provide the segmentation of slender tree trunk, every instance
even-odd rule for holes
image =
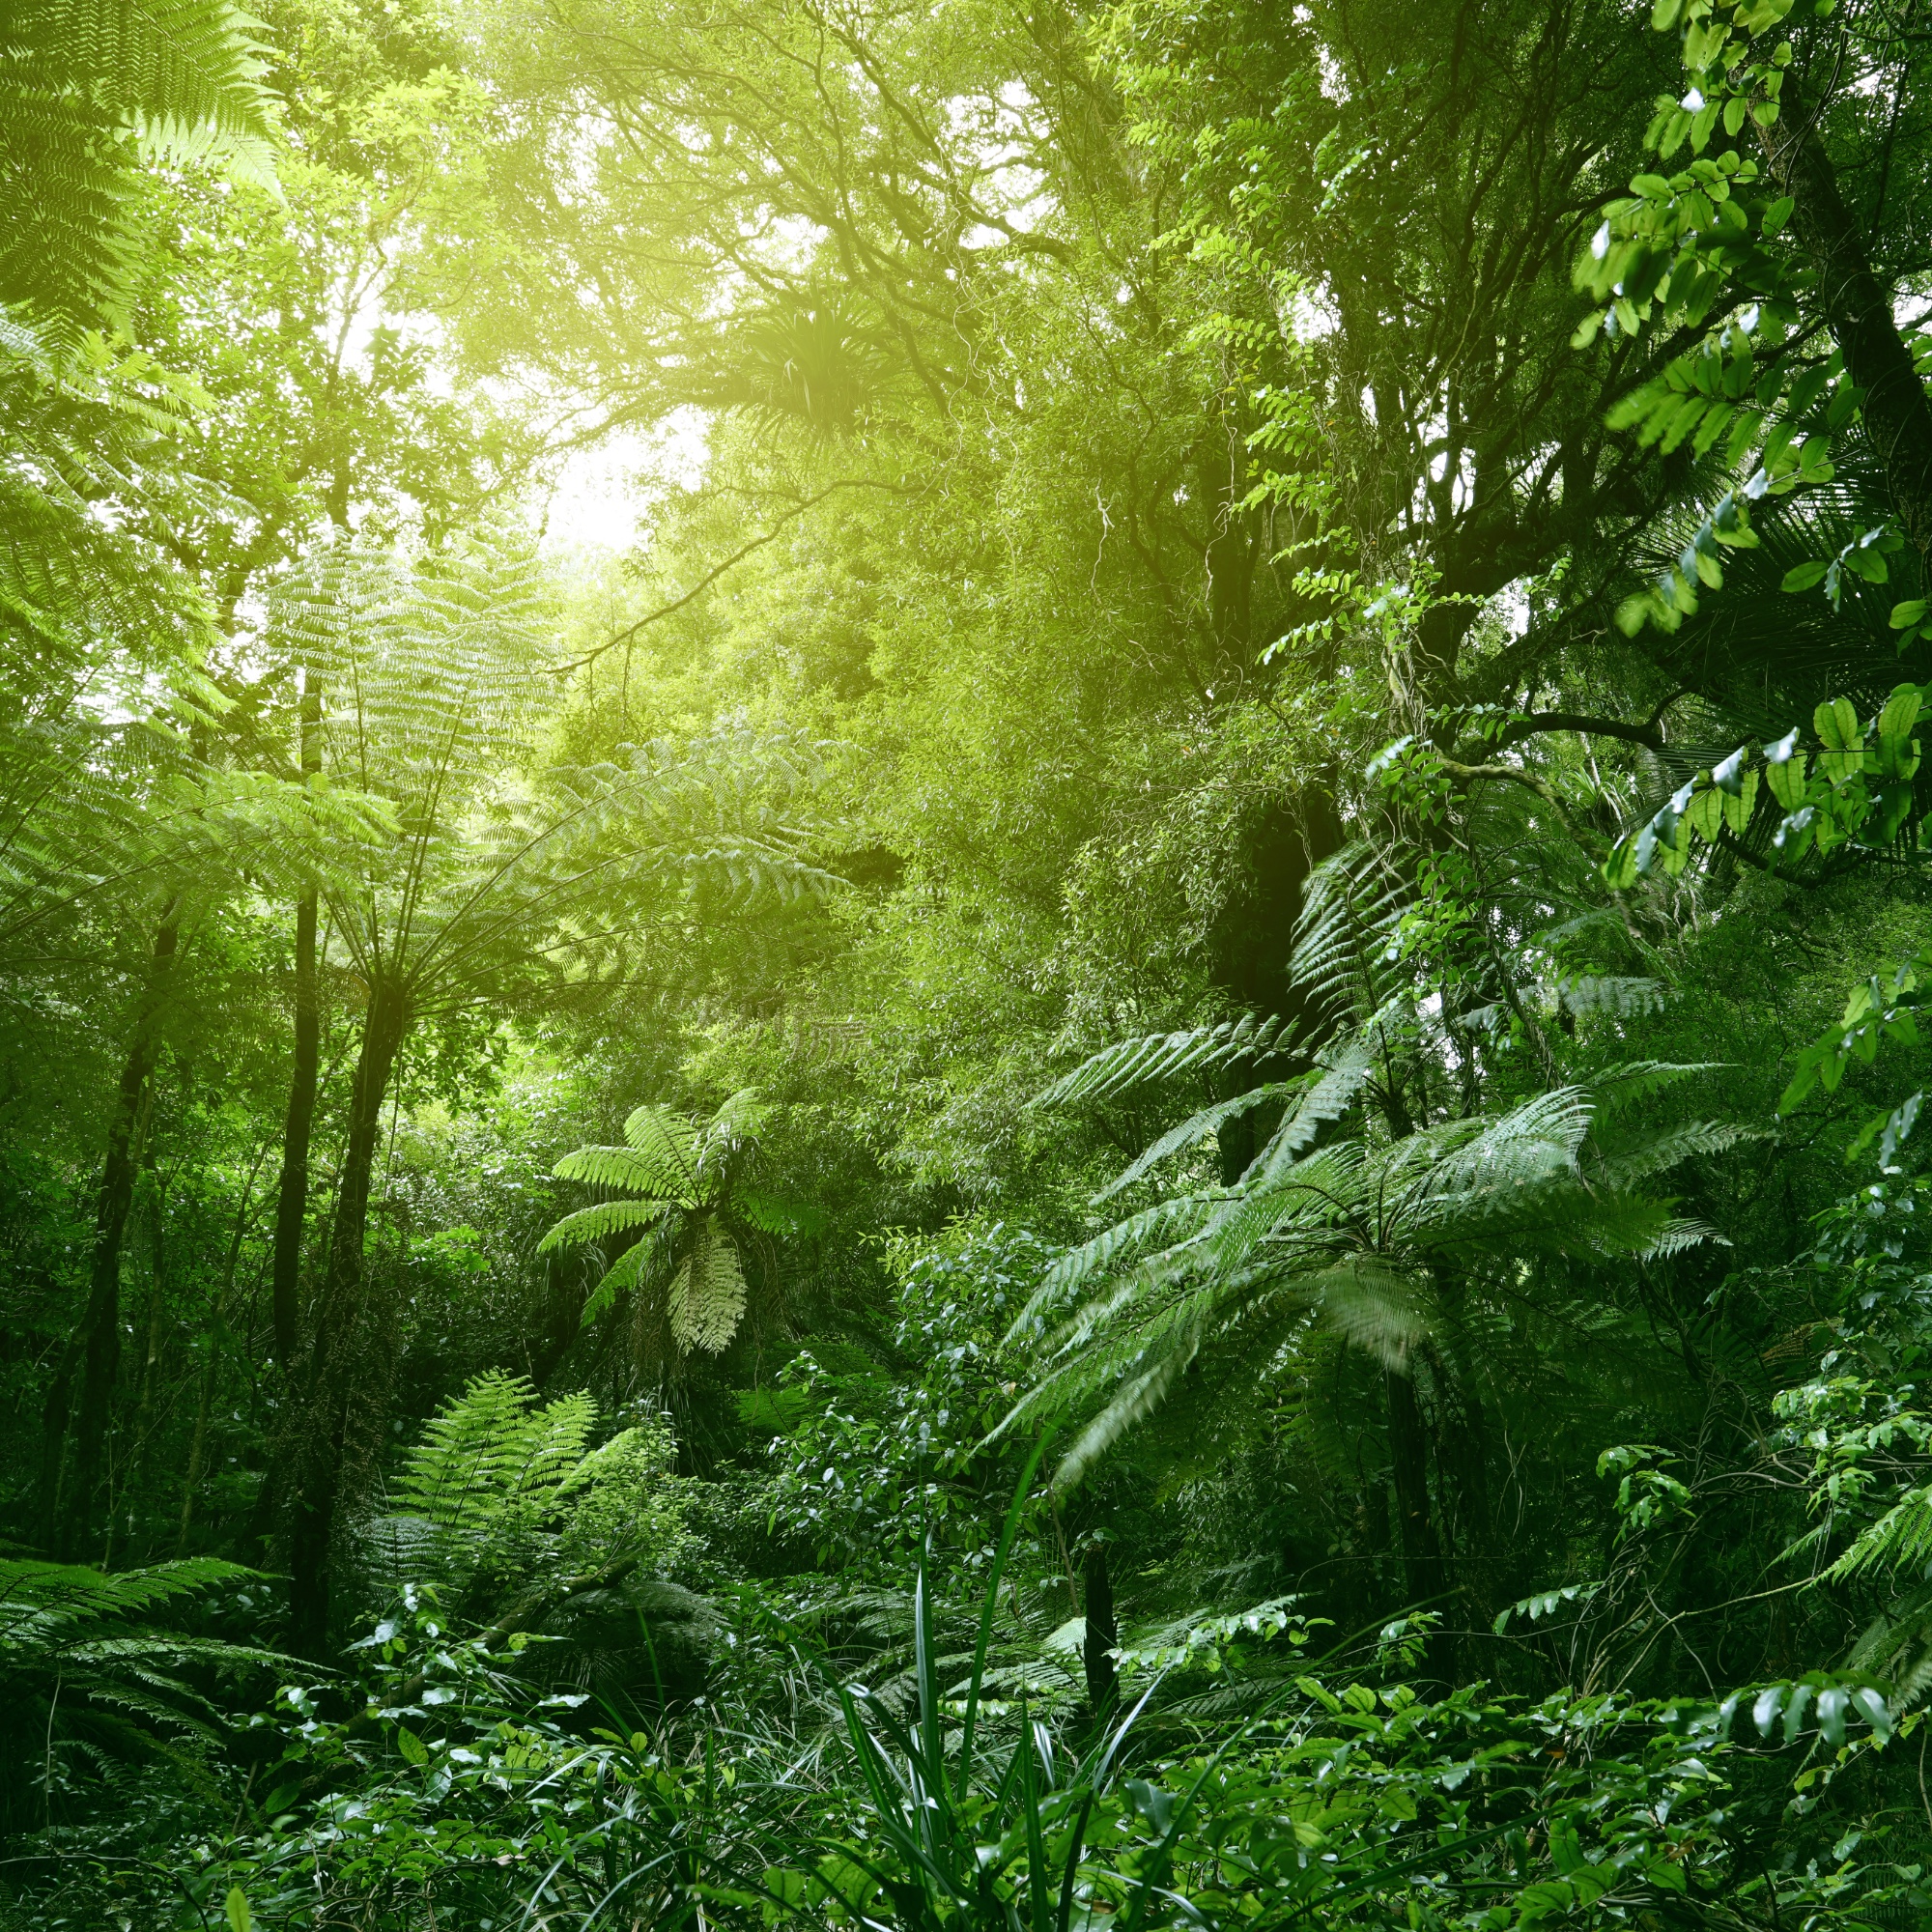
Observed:
[[[152,1428],[163,1333],[166,1264],[165,1233],[166,1182],[157,1186],[151,1201],[151,1244],[152,1265],[145,1342],[135,1407],[128,1425],[126,1462],[117,1469],[110,1459],[107,1482],[109,1504],[99,1567],[110,1569],[116,1547],[115,1512],[121,1501],[128,1495],[144,1457]],[[151,1153],[147,1163],[150,1184],[154,1186],[156,1164]],[[131,1539],[133,1531],[132,1507],[128,1509],[128,1536]]]
[[[1083,1662],[1088,1700],[1097,1718],[1104,1717],[1117,1698],[1118,1669],[1111,1653],[1119,1644],[1106,1546],[1097,1542],[1089,1546],[1083,1560],[1083,1605],[1085,1621]]]
[[[1816,112],[1798,95],[1794,77],[1787,70],[1778,121],[1757,134],[1776,185],[1793,200],[1792,228],[1818,275],[1818,294],[1823,313],[1853,383],[1865,391],[1862,410],[1865,432],[1881,456],[1892,510],[1922,559],[1932,558],[1932,409],[1895,320],[1889,293],[1872,270],[1861,228],[1844,203],[1833,164],[1816,130]]]
[[[296,1451],[297,1464],[290,1549],[294,1642],[307,1654],[320,1655],[327,1644],[330,1608],[330,1564],[355,1379],[353,1350],[362,1310],[367,1212],[384,1097],[409,1017],[404,989],[380,980],[372,989],[352,1093],[349,1128],[324,1285],[318,1302],[310,1347],[306,1407]]]
[[[293,1374],[299,1344],[298,1282],[308,1186],[310,1145],[317,1092],[320,1033],[316,980],[317,895],[309,891],[298,900],[295,949],[294,1061],[284,1134],[271,1268],[271,1312],[276,1360],[285,1377]]]
[[[52,1553],[59,1547],[64,1467],[74,1378],[79,1364],[83,1341],[83,1331],[75,1331],[64,1345],[43,1406],[38,1546]]]
[[[1437,1608],[1447,1581],[1441,1548],[1431,1506],[1427,1471],[1425,1425],[1411,1377],[1389,1368],[1384,1377],[1388,1411],[1389,1436],[1401,1541],[1410,1604]]]
[[[53,1541],[62,1553],[71,1553],[86,1545],[106,1446],[120,1354],[120,1264],[136,1174],[136,1129],[157,1054],[155,1022],[176,956],[179,933],[175,909],[170,907],[156,934],[146,992],[138,1012],[110,1123],[107,1148],[98,1194],[89,1297],[81,1330],[81,1379],[74,1483],[69,1506],[57,1512]],[[66,1415],[62,1413],[50,1433],[65,1436]]]
[[[311,1137],[318,1084],[320,1020],[317,985],[317,893],[311,888],[298,898],[295,942],[294,1058],[284,1134],[271,1269],[271,1310],[276,1359],[285,1378],[294,1373],[299,1342],[298,1281],[306,1210]],[[313,668],[305,669],[301,712],[300,768],[304,774],[320,770],[321,692]]]
[[[184,1485],[175,1556],[185,1554],[196,1495],[203,1476],[219,1355],[216,1348],[234,1287],[240,1254],[247,1230],[255,1184],[270,1143],[265,1143],[247,1179],[237,1216],[221,1286],[213,1304],[198,1389],[196,1420]]]

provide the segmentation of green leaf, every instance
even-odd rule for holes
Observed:
[[[1922,599],[1904,600],[1894,605],[1889,619],[1889,628],[1896,630],[1916,626],[1924,619],[1928,606],[1927,600]]]
[[[1823,581],[1829,567],[1828,560],[1810,559],[1792,567],[1784,574],[1780,588],[1787,593],[1799,593],[1814,587]]]
[[[1822,1691],[1817,1697],[1816,1719],[1819,1731],[1835,1748],[1843,1745],[1845,1734],[1845,1716],[1849,1700],[1848,1691],[1834,1686]]]
[[[1785,196],[1773,201],[1766,209],[1762,223],[1762,233],[1768,239],[1775,238],[1781,233],[1789,219],[1795,205],[1793,197]]]
[[[396,1745],[403,1758],[412,1766],[420,1767],[429,1761],[429,1752],[419,1738],[405,1725],[398,1724],[396,1728]]]
[[[232,1887],[227,1894],[224,1906],[224,1915],[231,1932],[250,1932],[253,1924],[252,1915],[246,1898],[240,1887]]]
[[[1814,712],[1814,728],[1822,744],[1830,752],[1845,752],[1862,749],[1862,738],[1856,710],[1849,699],[1841,696],[1819,703]]]

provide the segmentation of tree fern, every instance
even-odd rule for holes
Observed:
[[[739,1238],[731,1226],[783,1232],[799,1224],[796,1212],[744,1185],[759,1155],[757,1133],[767,1111],[750,1089],[734,1093],[705,1122],[656,1103],[640,1106],[626,1119],[624,1147],[591,1146],[572,1151],[554,1169],[557,1177],[628,1193],[563,1217],[545,1234],[538,1252],[570,1245],[601,1245],[621,1235],[651,1230],[651,1238],[637,1240],[609,1264],[584,1308],[584,1322],[602,1319],[622,1295],[631,1295],[641,1319],[647,1298],[658,1300],[676,1353],[719,1352],[732,1341],[744,1319],[748,1290]],[[639,1319],[640,1337],[656,1326]]]
[[[286,1668],[292,1661],[270,1651],[169,1629],[167,1615],[202,1602],[213,1589],[260,1580],[255,1573],[220,1559],[197,1558],[118,1573],[10,1557],[0,1560],[0,1662],[10,1692],[0,1727],[14,1732],[19,1758],[51,1768],[56,1758],[104,1765],[119,1759],[203,1752],[226,1736],[227,1719],[210,1687],[212,1674]]]
[[[0,247],[0,304],[22,304],[67,340],[87,325],[125,322],[141,245],[133,213],[135,167],[143,156],[176,163],[213,160],[236,176],[273,188],[277,129],[250,18],[227,0],[17,0],[0,38],[0,202],[11,211]]]
[[[672,1446],[662,1423],[643,1423],[592,1448],[598,1411],[589,1397],[577,1392],[540,1406],[526,1378],[496,1370],[477,1377],[433,1416],[407,1456],[389,1493],[394,1508],[364,1522],[360,1535],[364,1567],[384,1587],[410,1580],[440,1580],[457,1597],[500,1594],[558,1564],[582,1568],[630,1550],[656,1562],[668,1560],[682,1541],[680,1506],[669,1479]]]
[[[1087,1416],[1055,1479],[1073,1482],[1127,1430],[1146,1420],[1207,1350],[1224,1358],[1224,1372],[1267,1358],[1298,1325],[1314,1319],[1396,1366],[1435,1325],[1435,1267],[1537,1253],[1639,1256],[1670,1252],[1711,1234],[1628,1187],[1630,1173],[1648,1173],[1726,1141],[1721,1129],[1688,1129],[1623,1155],[1614,1171],[1588,1142],[1596,1106],[1588,1090],[1570,1086],[1536,1095],[1499,1116],[1446,1121],[1397,1138],[1365,1133],[1311,1149],[1312,1127],[1293,1111],[1236,1188],[1179,1195],[1114,1224],[1057,1261],[1009,1333],[1012,1345],[1031,1337],[1078,1292],[1086,1296],[1047,1333],[1039,1374],[1003,1425],[1069,1407]],[[1317,1112],[1341,1119],[1367,1076],[1367,1056],[1353,1051],[1306,1090],[1303,1108],[1332,1080]]]
[[[1108,1099],[1136,1087],[1288,1051],[1293,1033],[1293,1026],[1280,1018],[1242,1017],[1204,1028],[1135,1037],[1102,1049],[1034,1097],[1031,1106],[1042,1108]]]

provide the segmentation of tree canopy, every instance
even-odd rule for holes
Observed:
[[[1884,1926],[1932,1915],[1932,1426],[1926,998],[1932,683],[1932,128],[1921,21],[1904,0],[622,0],[18,1],[0,46],[0,1920],[8,1926],[892,1928]]]

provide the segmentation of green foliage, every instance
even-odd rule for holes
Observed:
[[[29,0],[12,11],[0,79],[0,192],[17,213],[0,249],[0,304],[19,304],[57,340],[99,323],[126,324],[145,239],[135,219],[137,163],[218,161],[236,177],[272,187],[278,135],[253,20],[228,0],[153,0],[138,6],[106,0]]]
[[[18,1775],[35,1766],[31,1788],[15,1785],[4,1809],[10,1830],[66,1817],[94,1797],[118,1765],[162,1762],[190,1767],[205,1780],[209,1756],[224,1742],[242,1682],[288,1662],[274,1652],[169,1625],[220,1588],[262,1581],[254,1573],[222,1559],[195,1558],[116,1573],[8,1557],[0,1562],[0,1665],[9,1689],[4,1743]]]
[[[661,1105],[642,1105],[627,1117],[624,1147],[584,1146],[566,1155],[555,1166],[556,1177],[604,1188],[628,1188],[639,1197],[596,1204],[557,1221],[539,1244],[539,1253],[559,1246],[605,1242],[611,1235],[653,1229],[609,1264],[582,1317],[586,1323],[608,1313],[621,1293],[633,1296],[640,1336],[647,1332],[646,1298],[661,1295],[669,1339],[676,1352],[720,1351],[729,1344],[746,1315],[747,1285],[739,1242],[730,1230],[733,1222],[766,1229],[775,1217],[770,1206],[742,1184],[758,1152],[757,1132],[766,1113],[751,1090],[740,1090],[704,1123]]]
[[[481,1375],[440,1409],[406,1455],[388,1495],[392,1512],[372,1519],[361,1530],[372,1573],[384,1583],[434,1582],[455,1601],[470,1597],[512,1598],[534,1583],[592,1573],[627,1557],[650,1571],[674,1567],[686,1543],[682,1504],[672,1467],[675,1450],[663,1420],[650,1416],[593,1447],[596,1405],[581,1393],[539,1406],[527,1380],[499,1372]]]

